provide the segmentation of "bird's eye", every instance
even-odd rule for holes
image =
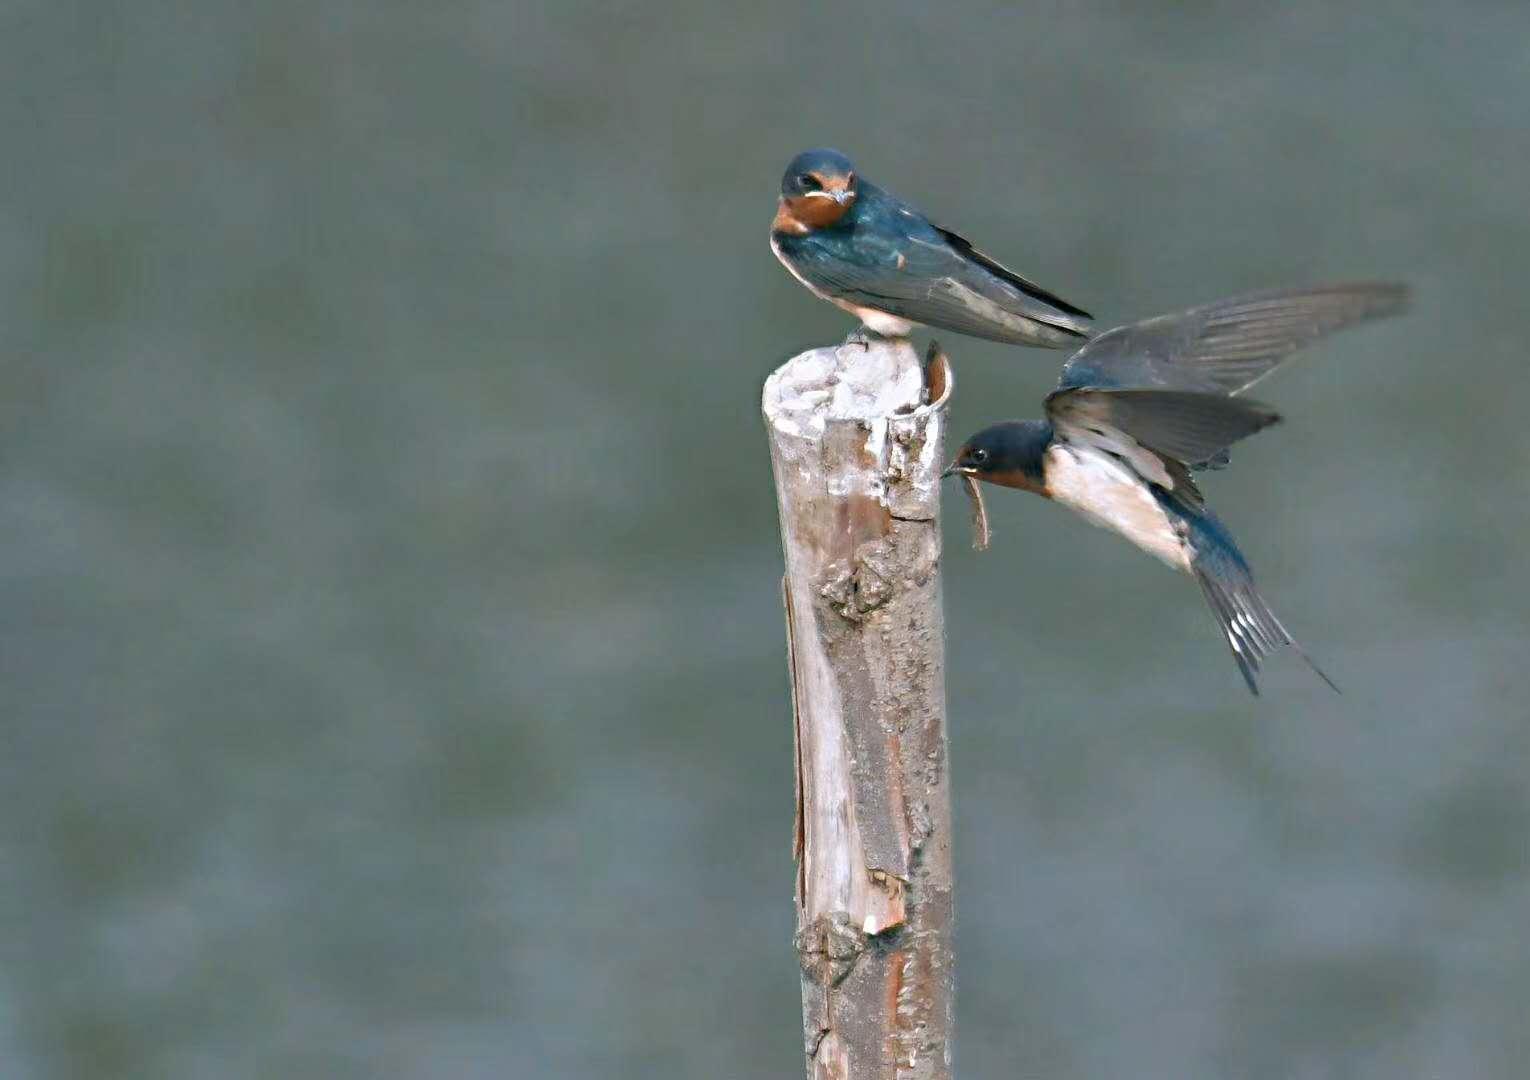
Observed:
[[[822,190],[822,183],[814,176],[810,174],[803,174],[798,177],[799,186],[806,191],[813,191]]]
[[[972,461],[978,465],[986,464],[990,456],[989,450],[980,448],[972,451],[970,456]]]

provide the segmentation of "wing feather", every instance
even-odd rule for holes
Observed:
[[[1398,313],[1407,306],[1408,288],[1398,283],[1362,282],[1252,293],[1115,328],[1092,339],[1065,362],[1059,388],[1091,386],[1178,389],[1237,395],[1266,376],[1293,352],[1329,334],[1356,323]]]
[[[1090,314],[1010,269],[974,247],[964,236],[943,226],[931,223],[933,228],[943,236],[960,255],[976,263],[1022,292],[1042,302],[1085,321],[1093,320]]]
[[[1279,421],[1279,414],[1270,407],[1257,402],[1210,393],[1165,390],[1081,388],[1055,391],[1045,403],[1050,420],[1063,436],[1082,429],[1095,433],[1107,430],[1120,431],[1141,446],[1189,467],[1211,462],[1233,444]]]

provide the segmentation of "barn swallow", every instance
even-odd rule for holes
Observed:
[[[1055,348],[1076,346],[1088,337],[1091,316],[976,250],[965,238],[928,220],[921,212],[857,175],[849,158],[833,149],[803,151],[790,162],[782,181],[778,208],[771,230],[771,248],[788,271],[810,292],[859,318],[867,330],[882,336],[905,337],[915,325],[927,325],[1004,343]]]
[[[1249,564],[1224,524],[1207,507],[1190,471],[1224,463],[1229,446],[1279,421],[1273,408],[1235,396],[1269,374],[1293,351],[1349,324],[1398,312],[1406,305],[1406,288],[1396,284],[1364,283],[1250,294],[1113,329],[1093,339],[1067,360],[1057,388],[1045,400],[1046,418],[997,423],[969,438],[944,476],[959,475],[1042,495],[1113,531],[1198,582],[1251,692],[1257,696],[1260,661],[1279,647],[1293,648],[1331,688],[1338,688],[1309,658],[1258,592]]]

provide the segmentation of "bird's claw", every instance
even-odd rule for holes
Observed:
[[[848,347],[852,345],[859,345],[866,351],[870,350],[872,333],[864,325],[849,334],[841,346]]]

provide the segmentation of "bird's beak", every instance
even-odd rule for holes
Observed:
[[[971,476],[976,474],[976,470],[969,466],[962,466],[957,462],[953,462],[950,466],[943,471],[941,475],[941,479],[949,478],[954,475]]]
[[[828,199],[841,206],[845,205],[852,201],[855,194],[850,187],[834,191],[824,190],[809,191],[805,193],[806,197]]]

